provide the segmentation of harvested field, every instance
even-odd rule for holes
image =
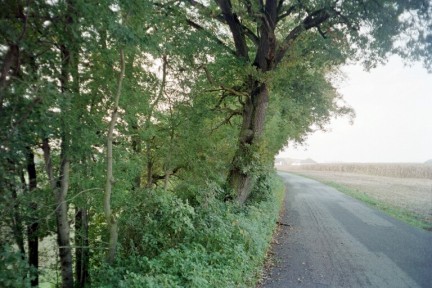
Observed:
[[[337,163],[333,164],[317,164],[296,166],[301,170],[324,171],[330,171],[350,173],[363,174],[377,176],[384,176],[402,178],[413,178],[432,179],[432,165],[413,163],[375,163],[371,164],[367,163],[346,163],[340,164]],[[291,169],[289,165],[283,168]]]
[[[432,178],[423,178],[424,173],[417,177],[406,178],[400,177],[392,177],[362,174],[358,173],[334,171],[318,171],[306,169],[302,166],[292,167],[278,167],[279,170],[292,172],[312,178],[322,182],[334,183],[345,186],[355,193],[364,195],[380,203],[383,203],[389,206],[409,213],[420,220],[427,223],[432,227]],[[317,167],[322,165],[310,165]],[[334,164],[341,166],[340,164]]]

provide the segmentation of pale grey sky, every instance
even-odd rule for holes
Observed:
[[[405,67],[400,59],[393,56],[387,64],[366,72],[359,66],[353,65],[345,67],[346,79],[343,83],[339,84],[339,90],[346,102],[355,109],[356,113],[354,124],[350,126],[348,118],[333,119],[328,128],[328,132],[319,131],[309,136],[305,144],[296,148],[291,144],[279,156],[298,159],[311,158],[319,162],[423,162],[432,158],[432,76],[419,64],[409,67]]]

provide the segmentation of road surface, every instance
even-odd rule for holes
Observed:
[[[280,220],[281,228],[272,249],[274,266],[268,269],[261,287],[265,288],[286,287],[390,287],[423,287],[432,288],[432,233],[408,226],[343,194],[332,188],[313,180],[280,171],[287,189],[285,204],[285,211]]]

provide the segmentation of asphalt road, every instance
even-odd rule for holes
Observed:
[[[265,288],[284,287],[389,287],[423,287],[432,288],[432,233],[408,226],[343,194],[332,188],[313,180],[286,173],[280,171],[286,185],[287,191],[285,202],[285,211],[280,220],[281,226],[272,249],[274,266],[270,268],[261,287]]]

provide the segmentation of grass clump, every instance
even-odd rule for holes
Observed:
[[[258,279],[277,219],[284,192],[283,185],[275,175],[271,174],[260,180],[260,189],[266,186],[267,191],[258,191],[266,195],[241,207],[235,204],[219,200],[209,192],[202,204],[192,206],[189,202],[165,191],[156,191],[151,194],[142,195],[142,199],[135,199],[130,208],[121,215],[121,223],[119,256],[113,266],[105,266],[103,260],[92,272],[93,285],[99,287],[254,287]]]

